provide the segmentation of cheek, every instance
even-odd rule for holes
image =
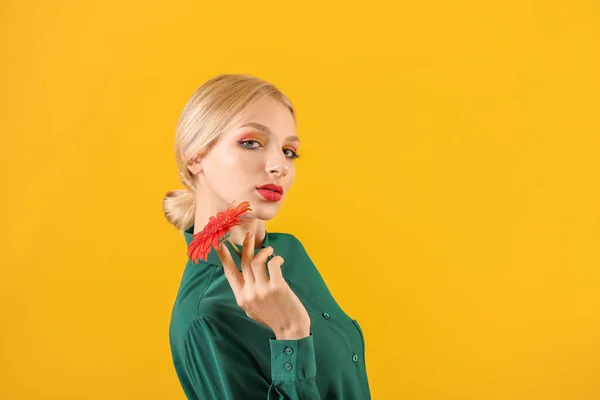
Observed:
[[[221,182],[230,182],[231,180],[236,178],[240,171],[239,160],[232,152],[222,151],[211,153],[210,161],[208,159],[204,167],[204,170],[211,185],[221,186]]]
[[[287,181],[290,189],[293,184],[295,179],[295,173],[291,171],[289,172],[287,179],[288,177]]]
[[[254,187],[256,179],[257,172],[260,168],[260,161],[244,152],[229,151],[220,155],[211,166],[211,171],[213,176],[221,182],[214,182],[220,185],[224,181],[228,187],[234,188],[238,188],[242,189],[250,187]]]
[[[287,179],[290,179],[288,180],[293,181],[295,178],[295,167],[293,164],[289,166],[289,170],[287,175]]]
[[[215,155],[214,167],[223,171],[240,169],[247,165],[251,158],[246,155],[245,153],[234,148],[229,149],[224,149]]]

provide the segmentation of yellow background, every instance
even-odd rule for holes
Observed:
[[[508,1],[312,2],[84,1],[24,2],[11,0],[0,5],[1,258],[0,301],[0,399],[185,399],[172,365],[168,339],[170,313],[186,260],[184,239],[162,216],[161,201],[166,191],[181,188],[172,149],[176,122],[187,99],[202,82],[219,73],[246,72],[272,81],[293,99],[299,115],[300,155],[296,181],[277,217],[266,225],[269,231],[291,232],[301,239],[343,309],[360,322],[367,340],[366,357],[373,399],[508,399],[600,399],[600,191],[598,187],[600,108],[600,8],[597,1]]]

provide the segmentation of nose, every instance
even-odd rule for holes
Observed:
[[[278,177],[283,177],[288,173],[289,169],[288,163],[286,161],[285,156],[281,150],[276,154],[271,153],[268,160],[266,164],[266,170],[269,175],[274,175]]]

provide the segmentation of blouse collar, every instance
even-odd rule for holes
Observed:
[[[220,266],[222,267],[222,264],[218,255],[215,249],[211,246],[208,256],[206,261],[198,258],[198,264],[202,263]],[[192,224],[189,228],[184,231],[184,235],[187,245],[186,250],[189,246],[193,239],[194,225]],[[226,241],[227,242],[223,242],[227,245],[233,259],[237,265],[240,265],[241,259],[233,249],[230,243]],[[261,248],[255,250],[254,254],[256,255],[261,249],[269,246],[269,234],[265,229],[265,238],[261,247]],[[242,245],[236,243],[236,245],[241,252],[242,249]],[[195,264],[195,260],[188,260],[188,261]]]

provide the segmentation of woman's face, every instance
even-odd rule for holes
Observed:
[[[227,131],[214,143],[209,147],[207,152],[201,159],[201,163],[189,167],[192,173],[198,174],[198,187],[197,194],[202,205],[214,211],[223,210],[232,202],[236,205],[243,201],[248,201],[255,217],[262,220],[268,220],[274,217],[291,187],[295,177],[294,156],[299,152],[299,140],[296,136],[296,126],[291,112],[277,100],[268,98],[261,101],[241,114],[235,125]],[[283,193],[279,201],[268,201],[257,188],[266,184],[274,184],[282,187]]]

